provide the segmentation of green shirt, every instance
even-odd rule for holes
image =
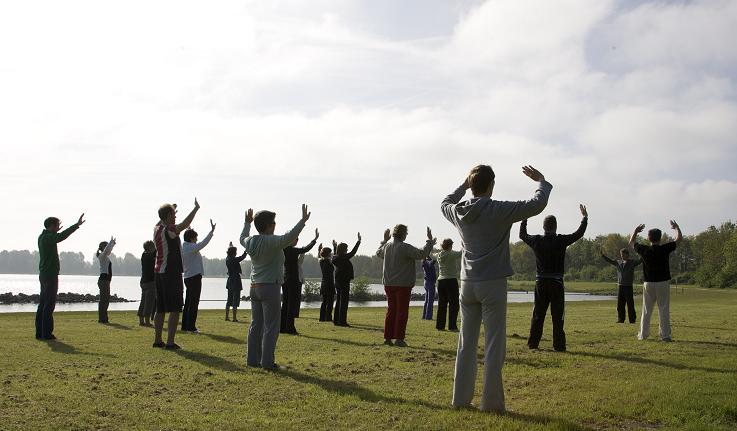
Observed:
[[[43,230],[38,239],[39,259],[39,274],[43,276],[55,276],[59,274],[60,266],[57,247],[57,243],[63,241],[79,228],[79,224],[75,224],[61,232],[53,232],[49,230]]]
[[[442,250],[435,255],[439,268],[439,275],[438,280],[451,279],[455,278],[455,279],[459,278],[461,252],[452,250]]]

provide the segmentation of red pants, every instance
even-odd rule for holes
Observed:
[[[408,311],[412,287],[410,286],[385,286],[385,291],[388,303],[388,307],[385,320],[384,339],[393,339],[404,340],[408,318]]]

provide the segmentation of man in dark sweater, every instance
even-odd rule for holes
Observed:
[[[557,228],[557,219],[553,216],[547,216],[543,223],[544,235],[527,235],[527,219],[522,221],[520,227],[520,239],[532,248],[536,257],[536,264],[537,268],[534,307],[528,344],[529,349],[537,349],[543,332],[544,321],[548,306],[550,305],[553,324],[553,346],[556,351],[566,351],[566,342],[564,330],[564,287],[563,278],[565,267],[565,256],[566,248],[581,238],[586,230],[588,217],[585,205],[580,205],[580,210],[583,217],[579,229],[572,234],[562,235],[556,234]]]
[[[78,222],[61,232],[61,221],[55,217],[49,217],[44,222],[44,229],[38,238],[39,258],[39,271],[40,293],[39,303],[35,319],[36,339],[43,340],[52,340],[56,339],[53,333],[54,327],[53,312],[55,308],[58,289],[58,278],[60,267],[57,244],[67,238],[85,222],[83,213],[79,218]]]
[[[675,240],[661,245],[662,235],[661,229],[652,229],[648,231],[648,238],[650,245],[641,244],[637,242],[637,236],[645,228],[644,224],[637,226],[630,238],[630,246],[641,256],[643,264],[643,277],[644,281],[643,292],[643,304],[640,331],[638,335],[638,340],[646,340],[649,335],[650,318],[656,302],[659,309],[659,329],[661,340],[668,342],[672,341],[669,315],[670,277],[669,256],[676,248],[682,239],[682,232],[676,221],[670,220],[671,228],[677,231]]]
[[[314,247],[319,236],[318,229],[315,229],[315,237],[307,246],[300,248],[295,247],[298,241],[296,238],[293,244],[283,249],[284,257],[284,282],[282,285],[282,300],[281,315],[280,332],[294,335],[298,334],[294,322],[300,302],[301,283],[299,275],[299,264],[298,260],[300,255],[308,252]]]
[[[636,316],[633,293],[634,269],[643,262],[641,259],[630,259],[630,254],[628,248],[622,248],[620,251],[621,260],[615,260],[611,259],[605,255],[603,249],[600,250],[602,258],[610,264],[615,266],[617,271],[618,287],[618,300],[617,307],[618,319],[617,323],[624,323],[625,319],[625,303],[630,323],[636,323]]]

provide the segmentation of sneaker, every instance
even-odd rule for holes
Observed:
[[[153,343],[152,347],[157,348],[164,348],[166,346],[164,342],[156,342],[154,343]]]
[[[396,340],[394,344],[398,347],[408,347],[407,343],[403,340]]]
[[[165,349],[168,350],[177,350],[181,349],[181,347],[175,343],[174,343],[170,345],[169,344],[165,345]]]
[[[392,339],[386,339],[383,344],[388,346],[392,346],[395,344],[390,340]]]

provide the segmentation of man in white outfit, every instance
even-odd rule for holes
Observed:
[[[495,173],[489,165],[480,165],[473,168],[465,181],[442,201],[441,208],[444,216],[458,229],[462,242],[461,292],[460,296],[461,326],[458,345],[452,403],[453,407],[469,407],[473,398],[477,367],[477,346],[482,321],[485,329],[485,356],[484,385],[479,408],[483,411],[492,411],[500,413],[505,412],[504,395],[501,371],[505,359],[506,345],[507,278],[513,274],[509,250],[509,233],[513,224],[541,213],[546,206],[552,186],[539,171],[530,166],[522,167],[523,173],[539,185],[533,197],[525,201],[499,201],[491,199],[494,186]],[[472,199],[460,202],[469,187],[474,195]]]

